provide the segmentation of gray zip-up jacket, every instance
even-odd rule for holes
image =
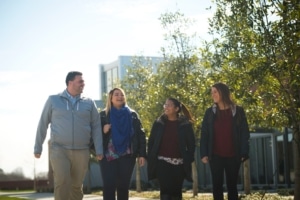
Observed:
[[[96,155],[103,154],[102,136],[101,123],[98,111],[94,102],[92,99],[80,96],[73,106],[67,95],[67,91],[65,89],[63,92],[57,95],[53,95],[49,96],[43,109],[37,130],[34,150],[34,154],[41,154],[42,150],[42,146],[46,137],[49,124],[51,124],[50,129],[50,144],[60,146],[67,149],[88,149],[92,139],[96,148]]]

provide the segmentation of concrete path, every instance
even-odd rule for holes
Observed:
[[[0,196],[6,196],[22,198],[26,199],[35,200],[54,200],[53,193],[44,193],[26,192],[0,192]],[[83,200],[103,200],[103,197],[98,195],[89,194],[85,194]],[[130,196],[129,200],[146,200],[145,198],[131,197]],[[148,198],[147,200],[149,200]]]

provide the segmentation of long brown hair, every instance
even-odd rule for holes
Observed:
[[[233,106],[235,104],[231,98],[229,87],[225,84],[220,82],[219,83],[215,83],[212,87],[216,88],[219,93],[220,96],[223,103],[228,106]]]
[[[212,87],[216,88],[221,98],[224,107],[227,106],[231,109],[233,108],[235,104],[231,98],[229,87],[225,84],[220,82],[219,83],[215,83]],[[216,104],[217,106],[216,112],[217,118],[221,118],[221,120],[224,116],[221,114],[220,109],[220,105]]]

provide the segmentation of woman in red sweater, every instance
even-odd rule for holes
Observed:
[[[192,182],[192,173],[191,164],[194,160],[195,140],[192,124],[193,119],[190,113],[184,104],[173,98],[168,98],[164,105],[164,112],[153,124],[148,142],[148,180],[158,179],[160,187],[160,199],[165,200],[182,200],[182,187],[184,179]]]
[[[230,92],[228,86],[222,83],[217,83],[212,86],[211,91],[212,98],[214,102],[213,106],[207,109],[204,116],[201,129],[200,152],[201,159],[204,164],[209,162],[211,171],[213,187],[213,192],[214,200],[223,200],[223,183],[224,171],[226,176],[226,183],[228,195],[228,200],[238,200],[237,182],[239,170],[241,163],[247,159],[248,159],[249,147],[249,141],[250,135],[247,121],[244,110],[243,108],[235,104],[230,97]]]

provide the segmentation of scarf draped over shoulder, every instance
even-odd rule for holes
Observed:
[[[112,136],[112,142],[114,147],[117,152],[117,153],[121,154],[125,152],[130,145],[131,137],[133,136],[133,132],[132,117],[131,112],[128,106],[125,106],[120,109],[115,109],[117,108],[112,107],[110,113],[110,119]]]

